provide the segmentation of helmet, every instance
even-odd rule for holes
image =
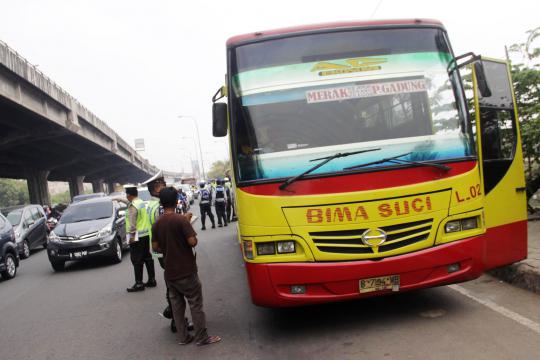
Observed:
[[[204,181],[200,181],[202,182],[199,182],[199,186],[200,188],[204,188],[206,184]]]
[[[231,180],[227,177],[226,176],[223,180],[225,183],[230,181]]]
[[[148,190],[151,194],[153,192],[154,188],[154,184],[158,182],[165,184],[165,182],[162,169],[160,171],[153,176],[142,183],[143,185],[147,185]]]
[[[224,184],[224,180],[220,178],[216,180],[216,184],[218,185],[222,185]]]

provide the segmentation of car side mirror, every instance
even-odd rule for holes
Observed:
[[[118,210],[117,215],[118,213],[118,217],[124,217],[126,215],[126,211],[124,210]]]
[[[474,63],[474,64],[477,82],[477,85],[480,93],[482,97],[491,97],[492,94],[488,84],[487,79],[485,72],[484,67],[481,61],[478,61]]]
[[[223,137],[227,135],[227,127],[228,123],[227,114],[227,103],[213,103],[212,107],[213,129],[213,137]]]

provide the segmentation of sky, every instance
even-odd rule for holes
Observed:
[[[105,122],[133,146],[135,138],[145,138],[146,151],[140,153],[158,167],[174,171],[191,171],[190,159],[198,157],[195,121],[199,129],[203,160],[206,170],[214,161],[228,158],[227,138],[212,138],[211,123],[211,97],[223,83],[226,70],[225,42],[228,38],[240,34],[297,25],[348,20],[417,18],[439,19],[446,27],[456,56],[470,51],[487,56],[505,58],[504,46],[525,41],[526,31],[540,26],[540,2],[536,0],[516,0],[509,2],[459,0],[451,1],[420,0],[326,1],[283,0],[261,1],[247,0],[209,1],[69,0],[26,0],[14,1],[0,0],[0,38],[27,59]]]

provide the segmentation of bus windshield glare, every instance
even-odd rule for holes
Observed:
[[[458,74],[448,73],[447,68],[452,56],[443,31],[435,28],[404,28],[393,29],[341,31],[281,38],[242,45],[230,50],[232,82],[231,101],[233,115],[232,140],[236,158],[236,168],[240,182],[287,178],[302,173],[314,165],[311,159],[329,156],[339,152],[351,152],[376,148],[381,150],[361,153],[336,159],[317,169],[312,175],[348,172],[346,168],[363,163],[376,162],[358,171],[372,171],[381,167],[398,166],[392,163],[376,163],[380,159],[408,153],[403,159],[417,162],[467,159],[475,155],[461,90],[456,80]]]

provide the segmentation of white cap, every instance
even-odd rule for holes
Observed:
[[[161,169],[160,171],[150,178],[142,183],[144,185],[146,185],[157,180],[161,178],[161,179],[165,178],[163,176],[163,172]]]

